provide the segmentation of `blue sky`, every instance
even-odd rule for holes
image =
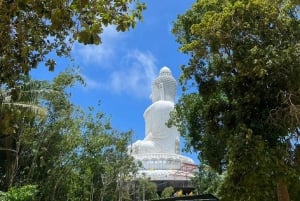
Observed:
[[[85,46],[77,43],[73,46],[72,55],[75,60],[75,64],[80,66],[80,72],[86,82],[86,87],[76,87],[71,90],[73,103],[79,105],[84,108],[91,106],[97,107],[99,99],[101,101],[101,105],[99,109],[111,117],[112,126],[120,131],[127,131],[132,129],[134,132],[133,141],[144,138],[144,126],[143,111],[151,104],[150,95],[152,81],[158,74],[161,67],[168,66],[172,71],[174,77],[178,80],[181,72],[180,66],[187,63],[189,57],[178,51],[179,44],[175,40],[175,38],[171,31],[173,23],[176,19],[178,14],[183,14],[192,4],[196,0],[143,0],[147,5],[147,10],[143,12],[144,21],[138,23],[135,28],[127,32],[116,32],[113,27],[107,27],[102,35],[102,44],[98,46],[92,45]],[[41,67],[32,71],[32,76],[37,79],[51,79],[70,64],[63,61],[57,61],[58,64],[54,73],[48,72],[45,68]],[[180,96],[180,86],[178,86],[178,96]],[[196,158],[194,153],[192,158]]]

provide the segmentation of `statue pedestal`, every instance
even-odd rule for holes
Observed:
[[[138,171],[139,177],[145,175],[146,177],[150,177],[152,181],[153,180],[190,180],[196,167],[194,164],[193,160],[187,157],[177,154],[170,154],[154,153],[149,154],[138,154],[132,155],[136,160],[142,162],[142,168]]]

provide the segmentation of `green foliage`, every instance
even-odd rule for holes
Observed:
[[[82,82],[81,77],[73,71],[67,70],[56,77],[52,82],[40,82],[28,79],[20,83],[18,98],[11,100],[27,101],[46,110],[45,116],[41,117],[32,110],[27,110],[27,107],[13,107],[14,103],[6,110],[1,110],[1,116],[7,118],[7,130],[11,133],[5,133],[1,126],[0,151],[1,156],[0,171],[0,176],[5,179],[0,181],[0,191],[7,191],[9,187],[35,183],[39,192],[36,196],[36,200],[64,200],[93,200],[110,201],[131,198],[127,188],[128,183],[136,173],[137,169],[132,157],[127,154],[127,147],[133,132],[120,133],[111,127],[110,120],[102,112],[98,112],[91,108],[85,112],[71,103],[70,98],[69,88],[78,82]],[[8,113],[12,118],[5,117]]]
[[[126,182],[135,172],[136,168],[132,158],[127,153],[127,146],[132,132],[120,133],[111,128],[109,121],[102,112],[95,112],[92,107],[87,114],[73,106],[69,101],[68,95],[64,93],[60,95],[51,94],[48,105],[49,117],[49,122],[45,125],[38,125],[44,128],[41,133],[36,134],[43,136],[41,140],[37,142],[39,149],[36,159],[33,164],[32,179],[40,184],[40,200],[118,200],[119,196],[125,197],[124,189]],[[54,80],[53,89],[64,91],[67,86],[74,83],[75,75],[63,74]],[[68,175],[67,179],[64,175]]]
[[[216,196],[218,196],[220,186],[221,186],[223,180],[222,175],[220,175],[214,170],[210,167],[202,163],[199,167],[199,170],[192,179],[193,184],[195,187],[195,191],[200,194],[212,194]]]
[[[116,0],[110,1],[98,0],[94,1],[78,0],[71,1],[63,0],[38,0],[14,0],[10,1],[0,1],[0,72],[0,84],[4,83],[13,87],[20,78],[20,75],[28,74],[31,68],[35,68],[41,63],[46,65],[50,71],[54,70],[56,63],[53,57],[48,53],[55,52],[57,56],[68,56],[71,49],[71,44],[75,41],[85,44],[101,44],[101,34],[105,26],[114,25],[117,31],[125,31],[131,28],[135,27],[137,21],[142,19],[142,12],[145,8],[145,4],[141,3],[137,0]]]
[[[182,74],[180,81],[183,87],[184,94],[176,106],[176,110],[170,123],[177,125],[184,134],[190,147],[200,151],[200,158],[205,161],[218,172],[226,171],[226,175],[220,192],[223,200],[276,200],[276,186],[279,181],[290,181],[295,175],[295,169],[293,161],[293,151],[291,142],[300,137],[295,130],[299,127],[300,83],[300,38],[299,1],[269,0],[264,1],[250,0],[198,0],[184,15],[180,16],[174,25],[173,32],[177,37],[177,41],[182,45],[180,49],[191,56],[188,65],[182,66]]]
[[[3,201],[33,201],[36,193],[37,193],[36,186],[34,185],[25,185],[27,186],[17,187],[13,187],[9,189],[6,193],[4,193],[0,191],[0,200]]]
[[[148,200],[160,198],[159,197],[157,193],[157,185],[149,180],[150,179],[145,178],[141,178],[137,180],[137,186],[138,184],[137,193],[136,191],[137,197],[136,195],[137,200]]]
[[[172,196],[174,192],[174,188],[171,186],[164,188],[161,194],[161,198],[168,198]]]
[[[0,177],[1,175],[0,189],[7,190],[11,185],[18,169],[19,159],[19,154],[22,150],[21,143],[23,140],[23,131],[35,121],[45,121],[47,114],[46,109],[39,105],[38,99],[42,97],[47,91],[47,83],[40,81],[32,81],[27,77],[25,75],[15,88],[9,88],[5,87],[1,88],[0,97],[1,95],[0,106],[1,104],[0,115],[0,153],[1,157],[0,164]]]

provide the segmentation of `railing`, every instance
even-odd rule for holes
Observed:
[[[175,197],[159,199],[151,200],[152,201],[182,201],[186,200],[199,201],[218,201],[220,200],[216,197],[210,194],[205,194],[201,195],[197,195],[187,196]]]

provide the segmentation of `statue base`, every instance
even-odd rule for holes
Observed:
[[[191,177],[193,177],[193,174],[196,169],[196,166],[191,158],[177,154],[152,153],[150,154],[132,154],[136,161],[140,161],[142,164],[142,168],[138,172],[138,177],[149,177],[151,181],[174,180],[190,180]]]

